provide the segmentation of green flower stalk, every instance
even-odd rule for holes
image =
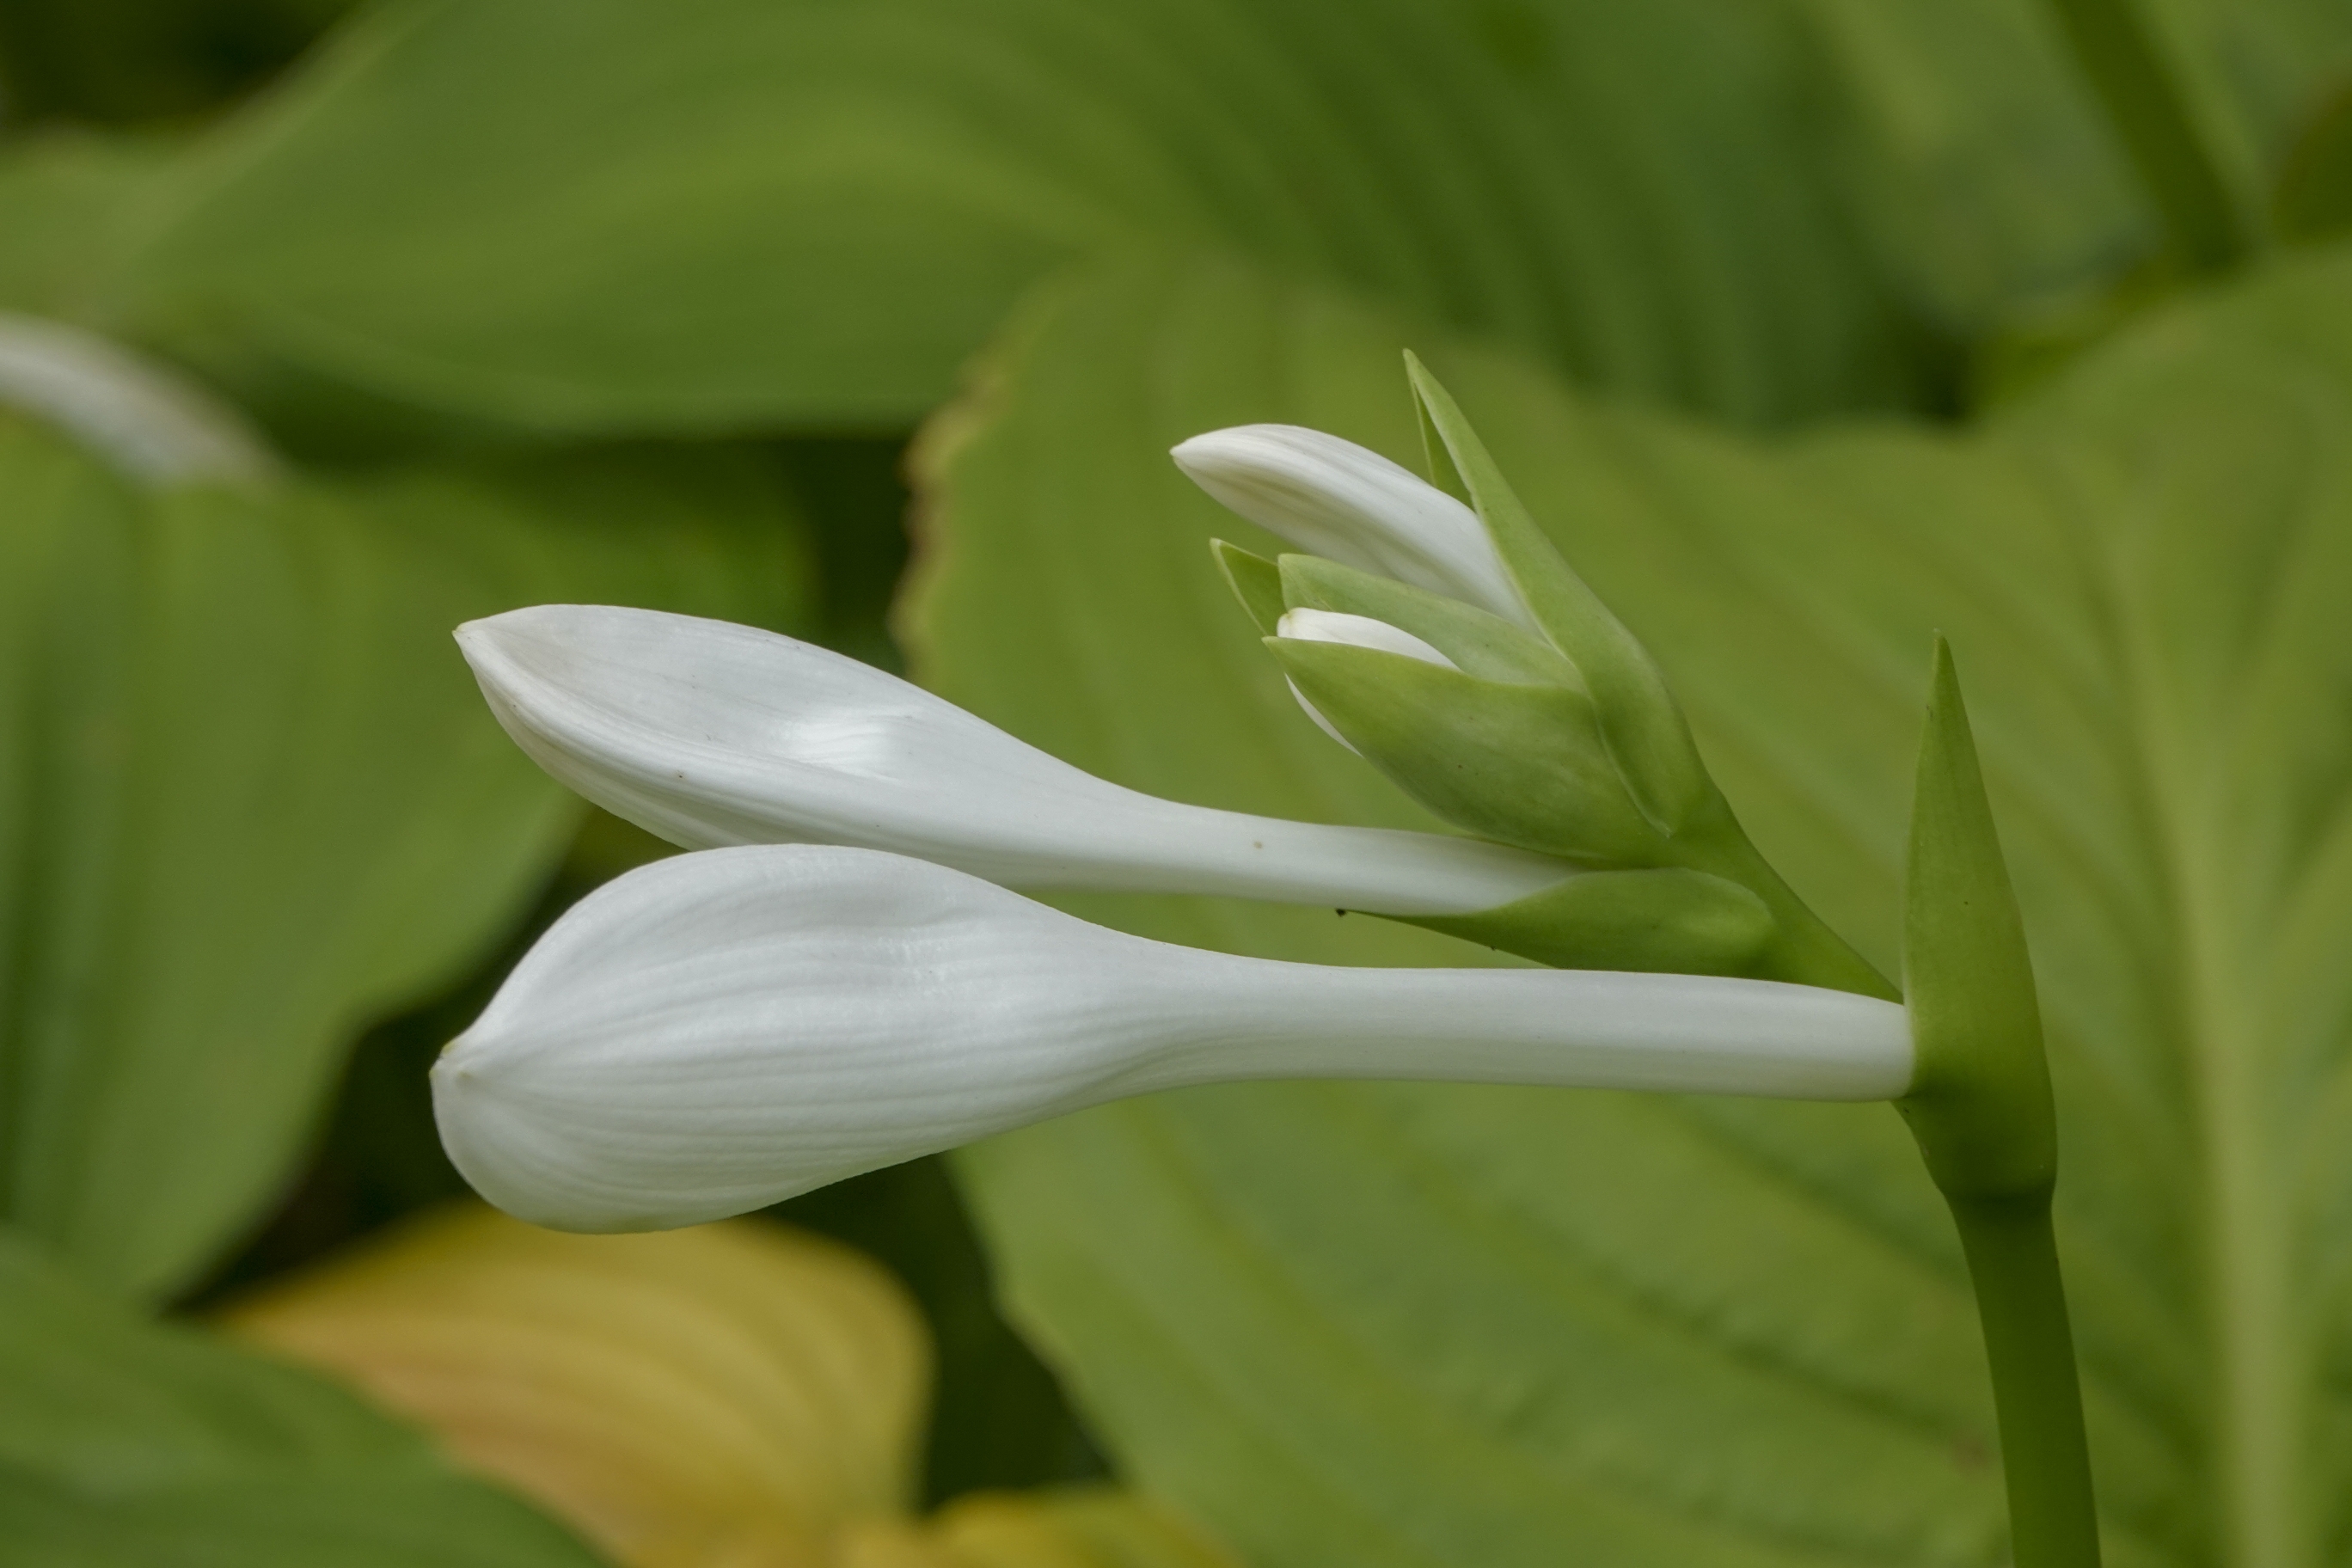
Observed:
[[[2055,1118],[2036,994],[2022,928],[2004,865],[1949,649],[1938,637],[1916,790],[1906,889],[1906,997],[1916,1056],[1912,1088],[1897,1103],[1958,1225],[1977,1295],[1999,1416],[2017,1568],[2095,1568],[2099,1547],[2078,1378],[2051,1217],[2057,1167]]]

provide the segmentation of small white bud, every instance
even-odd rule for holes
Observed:
[[[1374,618],[1351,614],[1296,607],[1286,612],[1277,624],[1277,636],[1287,639],[1347,645],[1395,654],[1451,669],[1459,668],[1440,651],[1418,637]],[[1285,682],[1303,710],[1323,732],[1353,753],[1361,753],[1302,693],[1294,680]]]
[[[1328,433],[1285,425],[1255,425],[1207,432],[1179,444],[1171,454],[1182,470],[1220,503],[1305,552],[1468,603],[1533,632],[1538,630],[1475,510],[1384,457]]]

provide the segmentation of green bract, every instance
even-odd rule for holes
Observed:
[[[1948,647],[1939,637],[1911,831],[1905,908],[1905,994],[1918,1058],[1913,1092],[1899,1103],[1940,1189],[1956,1199],[2047,1199],[2056,1175],[2055,1119],[2037,999],[2022,928],[2000,848]]]
[[[2101,1559],[2077,1368],[2051,1218],[2056,1173],[2055,1114],[2029,954],[1948,647],[1938,634],[1915,795],[1906,889],[1905,985],[1916,1057],[1912,1093],[1897,1101],[1953,1214],[1975,1290],[1999,1417],[2017,1568],[2095,1568]]]
[[[1449,395],[1416,358],[1406,358],[1435,489],[1469,506],[1502,576],[1540,632],[1447,595],[1313,555],[1286,553],[1276,563],[1217,540],[1216,560],[1304,705],[1381,773],[1435,816],[1481,838],[1560,858],[1587,872],[1561,888],[1474,916],[1414,921],[1554,965],[1754,975],[1893,996],[1885,980],[1807,909],[1750,843],[1700,759],[1687,725],[1657,665],[1538,529]],[[1272,426],[1205,437],[1184,450],[1221,438],[1228,475],[1263,450],[1265,493],[1318,511],[1321,527],[1346,528],[1353,509],[1384,494],[1398,510],[1360,521],[1393,545],[1422,530],[1429,548],[1459,551],[1449,513],[1467,529],[1471,514],[1421,489],[1419,501],[1395,496],[1408,478],[1376,457],[1308,433]],[[1445,662],[1307,632],[1300,612],[1360,618],[1407,634]],[[1318,474],[1332,486],[1354,479],[1318,502],[1311,493]]]

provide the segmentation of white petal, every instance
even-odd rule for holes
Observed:
[[[1430,644],[1414,635],[1373,617],[1307,608],[1293,608],[1277,621],[1276,635],[1284,638],[1352,646],[1398,655],[1451,669],[1459,669],[1457,665]]]
[[[1290,693],[1300,708],[1323,733],[1350,752],[1361,756],[1360,751],[1335,726],[1322,714],[1299,689],[1295,680],[1286,677],[1286,684]]]
[[[1286,638],[1341,644],[1392,653],[1449,668],[1459,668],[1449,658],[1418,637],[1369,616],[1297,607],[1286,612],[1277,620],[1277,636]],[[1305,696],[1294,680],[1286,679],[1289,691],[1304,711],[1324,733],[1351,752],[1362,754]]]
[[[919,688],[855,660],[761,630],[656,612],[598,606],[541,606],[468,624],[457,635],[496,714],[516,742],[555,777],[597,804],[688,848],[781,841],[849,845],[910,854],[997,881],[1023,886],[1221,894],[1398,914],[1459,913],[1493,908],[1552,887],[1571,872],[1559,860],[1444,835],[1297,823],[1181,805],[1121,788],[1065,764]]]
[[[0,312],[0,404],[19,407],[53,423],[134,478],[154,483],[259,479],[276,473],[277,461],[236,411],[175,374],[93,333],[45,319]]]
[[[1218,1080],[1292,1078],[1420,1079],[1851,1100],[1891,1098],[1906,1090],[1913,1055],[1901,1007],[1839,992],[1748,980],[1598,972],[1339,968],[1242,958],[1157,943],[1094,927],[964,875],[904,858],[834,847],[776,847],[715,851],[653,864],[604,887],[558,921],[432,1071],[436,1117],[449,1155],[483,1196],[524,1219],[571,1230],[661,1228],[742,1213],[841,1178],[1128,1094]]]
[[[1306,552],[1469,603],[1532,631],[1538,630],[1473,510],[1382,456],[1332,435],[1298,426],[1268,424],[1227,428],[1191,437],[1171,450],[1178,466],[1218,502]]]

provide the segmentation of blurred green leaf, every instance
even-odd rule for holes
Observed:
[[[591,1568],[596,1559],[552,1524],[493,1489],[455,1473],[420,1439],[313,1375],[231,1348],[186,1328],[149,1323],[77,1280],[19,1236],[0,1235],[0,1542],[13,1568]]]
[[[0,143],[0,308],[90,324],[122,258],[135,248],[148,202],[160,186],[179,144],[171,139],[58,132]]]
[[[2248,193],[2261,193],[2318,105],[2352,76],[2352,10],[2336,0],[2153,0],[2144,7],[2181,74],[2203,124],[2233,181]]]
[[[2097,302],[2159,246],[2152,207],[2066,48],[2045,0],[1792,0],[1832,65],[1841,89],[1828,106],[1836,138],[1832,161],[1854,216],[1892,282],[1930,321],[1963,343],[2019,327],[2042,331]],[[2336,0],[2175,0],[2140,5],[2189,96],[2195,123],[2245,205],[2253,207],[2319,101],[2352,71],[2352,10]]]
[[[275,1200],[310,1133],[352,1037],[377,1016],[453,980],[527,908],[577,826],[580,806],[517,752],[487,714],[448,635],[459,621],[524,603],[603,597],[774,624],[796,620],[800,574],[792,514],[764,471],[680,455],[627,452],[264,491],[135,492],[55,438],[0,420],[0,1211],[109,1287],[159,1297],[183,1287]]]
[[[393,399],[562,431],[899,426],[937,403],[1023,288],[1071,257],[1165,237],[1231,245],[1296,273],[1353,279],[1438,317],[1499,332],[1597,381],[1755,420],[1901,400],[1913,391],[1906,333],[1870,274],[1822,173],[1811,53],[1778,14],[1716,0],[1122,0],[1104,5],[890,0],[851,7],[815,0],[410,0],[367,16],[184,170],[177,220],[141,258],[122,302],[135,322],[251,386],[291,366]]]
[[[923,1471],[923,1500],[933,1505],[974,1490],[1066,1482],[1102,1476],[1105,1468],[1050,1374],[998,1312],[989,1265],[942,1159],[932,1157],[877,1171],[805,1194],[770,1212],[790,1222],[848,1242],[891,1268],[920,1303],[931,1330],[938,1368]]]
[[[1972,436],[1874,426],[1767,445],[1583,402],[1525,361],[1457,348],[1431,355],[1537,517],[1669,671],[1713,769],[1759,843],[1817,910],[1891,965],[1910,763],[1936,626],[1964,659],[1990,784],[2043,986],[2063,1144],[2059,1216],[2113,1563],[2320,1561],[2352,1530],[2340,1228],[2352,1183],[2352,255],[2334,250],[2150,321]],[[1161,1094],[1045,1125],[961,1156],[1011,1300],[1133,1474],[1197,1511],[1257,1563],[1996,1563],[2005,1543],[1985,1375],[1956,1242],[1896,1119],[1879,1110],[1456,1088],[1287,1084]],[[1370,310],[1220,263],[1110,270],[1044,299],[986,364],[987,401],[942,415],[919,465],[934,548],[907,624],[919,670],[942,692],[1060,756],[1127,784],[1214,805],[1331,820],[1428,826],[1300,716],[1220,581],[1204,542],[1237,528],[1167,463],[1173,439],[1242,420],[1286,420],[1334,430],[1410,463],[1419,437],[1398,383],[1399,323]],[[1067,900],[1088,917],[1201,946],[1349,963],[1476,963],[1477,952],[1391,925],[1223,902]]]
[[[2344,87],[2319,105],[2299,133],[2281,171],[2273,198],[2274,220],[2283,237],[2294,240],[2325,239],[2352,229],[2352,86]]]
[[[1925,317],[1958,340],[1969,342],[2047,298],[2095,288],[2157,243],[2152,216],[2047,18],[2041,0],[1794,0],[1841,89],[1826,106],[1835,134],[1831,160],[1856,220],[1891,280]]]
[[[287,62],[339,15],[351,8],[353,0],[7,0],[0,8],[0,118],[20,124],[55,119],[139,121],[197,112],[255,85]]]

